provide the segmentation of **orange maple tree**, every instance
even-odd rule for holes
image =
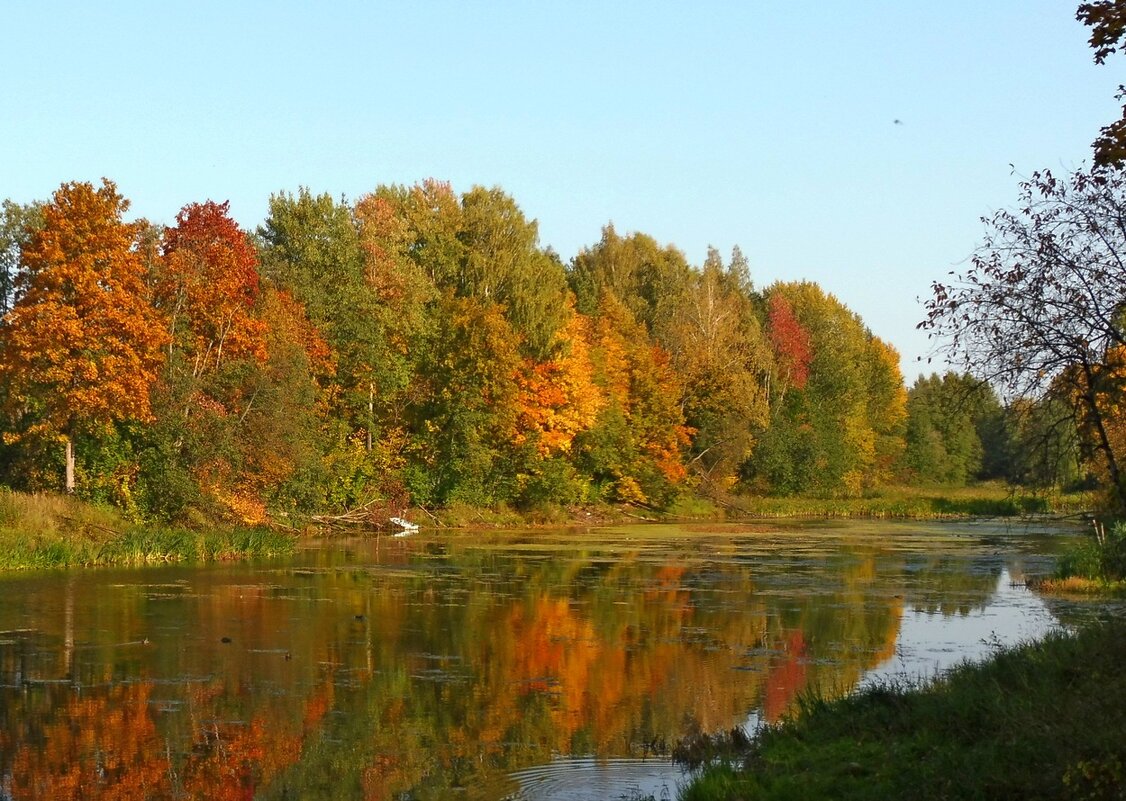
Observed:
[[[686,478],[687,472],[683,460],[683,452],[695,430],[686,425],[679,403],[682,391],[678,377],[672,369],[667,352],[651,341],[643,325],[637,321],[626,305],[609,291],[603,295],[595,322],[592,340],[596,374],[607,398],[602,415],[619,415],[625,424],[624,437],[613,447],[621,456],[610,470],[614,477],[616,501],[645,503],[651,502],[640,481],[646,473],[658,475],[669,485],[677,484]]]
[[[171,334],[192,361],[194,377],[219,367],[225,358],[252,357],[262,362],[266,357],[265,324],[253,316],[254,306],[259,293],[259,279],[256,254],[246,235],[229,215],[229,203],[208,202],[188,204],[177,215],[176,224],[165,232],[163,247],[163,268],[155,286],[156,299],[169,316]]]
[[[74,182],[63,184],[43,210],[43,225],[22,250],[22,296],[0,327],[0,381],[8,385],[7,401],[15,415],[25,421],[24,434],[38,434],[61,438],[67,446],[67,490],[74,490],[72,438],[77,434],[119,420],[151,418],[150,391],[161,362],[161,348],[167,340],[164,327],[146,294],[143,262],[135,245],[140,227],[121,220],[129,202],[118,194],[115,184],[103,178],[102,187]],[[20,434],[5,433],[6,440],[17,439]]]
[[[534,438],[539,456],[546,457],[559,452],[570,452],[575,436],[593,426],[599,411],[605,404],[605,400],[594,380],[588,341],[590,337],[590,320],[574,310],[573,303],[568,303],[567,321],[555,337],[556,355],[544,361],[525,360],[524,369],[517,375],[519,411],[517,445]]]

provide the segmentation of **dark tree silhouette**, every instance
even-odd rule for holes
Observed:
[[[1053,395],[1067,402],[1079,428],[1086,432],[1090,453],[1105,469],[1115,504],[1126,511],[1126,487],[1123,482],[1122,459],[1109,432],[1123,388],[1123,375],[1113,364],[1125,345],[1123,312],[1126,301],[1126,175],[1098,168],[1090,172],[1077,172],[1062,181],[1045,170],[1020,183],[1020,203],[1015,210],[1001,210],[985,220],[987,236],[964,273],[954,273],[947,283],[934,282],[932,297],[926,301],[927,317],[919,326],[940,343],[940,349],[974,375],[1000,387],[1010,400]]]

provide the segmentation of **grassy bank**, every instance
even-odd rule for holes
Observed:
[[[130,524],[112,510],[94,506],[72,498],[49,494],[24,494],[0,490],[0,570],[40,569],[90,565],[125,565],[180,561],[207,561],[283,554],[293,550],[295,539],[290,535],[259,528],[218,528],[204,531]]]
[[[1031,493],[1017,490],[1003,483],[985,483],[980,485],[956,487],[884,487],[862,497],[847,498],[773,497],[739,497],[732,500],[731,505],[736,513],[757,517],[830,517],[896,519],[940,519],[960,517],[999,517],[1038,514],[1070,514],[1093,508],[1094,499],[1089,493]]]
[[[816,518],[939,519],[973,516],[1011,516],[1023,514],[1066,513],[1091,507],[1092,499],[1085,495],[1017,495],[1005,484],[988,484],[971,487],[887,488],[862,498],[734,497],[718,502],[694,495],[684,495],[665,510],[602,504],[578,508],[548,504],[532,510],[516,510],[506,507],[487,509],[458,504],[432,511],[415,510],[409,517],[425,526],[441,528],[512,528],[526,526],[583,526],[634,522],[766,518]],[[0,488],[0,569],[13,569],[227,559],[287,553],[293,549],[293,536],[263,528],[241,529],[221,525],[201,530],[129,523],[112,509],[94,506],[63,495],[16,493]]]
[[[794,720],[765,730],[733,767],[716,765],[705,770],[680,796],[683,801],[778,799],[853,799],[860,801],[894,799],[1126,799],[1126,622],[1119,621],[1002,652],[982,665],[963,666],[924,688],[883,687],[835,701],[807,700]]]
[[[730,495],[720,498],[710,498],[688,493],[680,496],[664,509],[639,506],[600,504],[572,507],[547,503],[533,509],[519,510],[503,506],[487,509],[460,504],[425,512],[416,511],[411,517],[422,524],[450,528],[600,525],[633,522],[639,520],[657,522],[778,518],[843,518],[939,520],[973,517],[1012,517],[1026,515],[1072,515],[1095,508],[1097,500],[1092,493],[1027,492],[997,481],[970,486],[883,487],[861,497],[833,498],[799,496],[779,497]]]

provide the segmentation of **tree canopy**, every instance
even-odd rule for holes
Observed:
[[[39,433],[67,442],[67,490],[74,490],[71,450],[74,436],[123,419],[145,421],[151,419],[150,390],[156,377],[166,336],[144,286],[143,264],[135,247],[139,227],[121,220],[129,205],[108,179],[98,189],[88,183],[65,183],[42,209],[42,222],[21,248],[22,271],[17,275],[17,300],[4,319],[0,356],[0,383],[5,384],[7,409],[15,424],[6,433],[8,439]]]
[[[1095,64],[1103,65],[1108,57],[1118,51],[1126,41],[1126,5],[1120,0],[1097,0],[1093,2],[1081,3],[1077,10],[1076,18],[1091,28],[1089,43],[1093,50]],[[1094,143],[1095,163],[1101,166],[1121,166],[1126,160],[1126,106],[1124,106],[1122,118],[1103,127]],[[1126,100],[1126,88],[1120,84],[1117,99]]]
[[[1000,387],[1007,401],[1041,402],[1050,397],[1063,401],[1070,415],[1060,419],[1085,431],[1084,446],[1106,475],[1117,507],[1126,508],[1126,493],[1121,464],[1123,454],[1113,435],[1124,378],[1117,356],[1126,343],[1122,317],[1126,298],[1126,227],[1126,180],[1118,172],[1096,169],[1058,178],[1045,170],[1020,183],[1018,208],[1000,210],[986,221],[986,236],[967,269],[944,282],[935,282],[922,327],[935,337],[952,359],[978,378]]]
[[[938,288],[929,324],[969,350],[986,379],[1051,388],[1053,403],[980,405],[968,418],[952,398],[955,378],[922,380],[907,394],[896,353],[839,300],[812,282],[782,282],[759,290],[738,247],[726,259],[711,248],[700,264],[644,233],[619,234],[611,224],[567,264],[539,242],[538,227],[501,188],[473,187],[460,194],[445,182],[377,186],[354,202],[301,188],[271,196],[266,219],[252,236],[232,219],[227,203],[207,200],[185,204],[168,228],[122,219],[128,205],[113,185],[64,184],[49,203],[3,206],[3,298],[13,305],[0,324],[0,482],[29,490],[68,484],[86,496],[120,505],[137,517],[179,519],[198,514],[252,522],[287,516],[378,507],[394,514],[407,504],[539,507],[608,502],[662,509],[689,492],[725,501],[736,493],[860,495],[896,481],[1043,480],[1043,469],[1010,469],[1005,460],[1021,454],[1074,452],[1074,443],[1104,440],[1110,453],[1126,435],[1110,418],[1119,374],[1117,307],[1108,300],[1117,275],[1109,229],[1100,244],[1089,241],[1118,208],[1097,195],[1115,183],[1099,177],[1066,185],[1038,175],[1023,211],[996,218],[996,259],[983,250],[963,289]],[[1004,261],[1021,244],[1059,254],[1083,240],[1089,248],[1057,261],[1049,280]],[[1022,325],[1036,318],[1089,344],[1084,361],[1036,344]],[[1087,277],[1106,286],[1095,298],[1072,291],[1077,259],[1102,265]],[[1103,415],[1078,415],[1052,439],[1052,415],[1085,402]],[[1082,332],[1068,315],[1080,307],[1109,325]],[[1021,223],[1040,214],[1046,240],[1019,239]],[[1009,353],[1042,374],[1009,371]],[[79,480],[54,453],[63,439]],[[1067,240],[1067,228],[1089,218],[1086,233]],[[1072,217],[1052,194],[1067,190]],[[1029,411],[1018,421],[1006,417],[1009,407]],[[961,317],[977,303],[981,321]]]

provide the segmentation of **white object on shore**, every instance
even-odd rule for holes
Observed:
[[[397,517],[390,517],[389,522],[400,527],[402,529],[402,533],[413,533],[419,531],[419,526],[403,518]]]

